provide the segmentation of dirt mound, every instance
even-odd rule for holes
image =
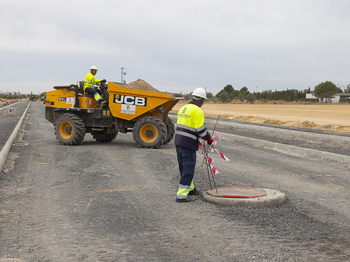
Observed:
[[[332,125],[330,128],[332,130],[334,130],[342,132],[350,132],[350,126],[333,125]]]
[[[224,119],[235,120],[245,121],[253,123],[264,123],[279,126],[287,126],[294,127],[311,128],[326,129],[344,132],[350,132],[350,126],[334,125],[328,125],[326,126],[317,124],[312,121],[283,121],[275,119],[269,119],[261,117],[255,116],[239,116],[235,117],[230,115],[225,114],[221,114],[223,115],[220,115],[220,119]],[[208,113],[210,114],[206,114],[206,116],[216,118],[218,117],[218,115],[212,114]]]
[[[148,91],[159,92],[161,92],[143,80],[141,79],[139,79],[126,85],[126,88],[141,90]]]
[[[298,126],[298,127],[309,128],[318,128],[321,126],[319,125],[318,125],[311,121],[305,121],[301,122]]]

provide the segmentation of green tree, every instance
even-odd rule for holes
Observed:
[[[214,104],[219,101],[217,97],[213,97],[211,100],[213,103],[214,101]]]
[[[212,93],[210,92],[208,92],[206,93],[207,99],[212,99],[214,97]]]
[[[245,96],[249,94],[248,88],[247,87],[243,87],[238,91],[241,93]]]
[[[344,87],[344,93],[350,93],[350,84],[349,83],[346,87],[345,89]]]
[[[233,87],[231,86],[233,85],[226,85],[223,90],[230,94],[234,92],[235,91]]]
[[[184,94],[184,99],[187,101],[192,99],[192,95],[190,94]]]
[[[240,92],[239,97],[240,102],[244,102],[245,97],[243,93],[241,93]]]
[[[224,102],[222,103],[233,101],[231,100],[230,99],[230,94],[227,92],[223,90],[219,92],[221,93],[216,97],[220,100],[218,101]]]
[[[256,99],[254,94],[250,93],[247,95],[247,102],[250,103],[254,103]]]
[[[244,100],[247,96],[249,93],[248,88],[246,87],[242,87],[239,91],[239,95],[238,95],[241,102],[244,102]]]
[[[231,101],[233,100],[235,96],[235,92],[236,92],[232,86],[233,85],[226,85],[222,90],[217,93],[215,97],[217,97],[221,102],[220,98],[222,95],[223,92],[225,96],[228,96],[227,101]]]
[[[338,89],[336,85],[330,81],[326,81],[319,84],[314,88],[315,96],[321,99],[325,99],[324,98],[327,100],[331,98],[336,94]]]

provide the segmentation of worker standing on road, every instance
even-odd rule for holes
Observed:
[[[175,142],[180,174],[181,177],[177,194],[176,202],[189,202],[195,200],[194,195],[200,194],[194,186],[193,180],[196,162],[196,152],[199,147],[199,137],[207,141],[209,145],[215,143],[211,136],[204,125],[204,114],[201,108],[206,98],[206,93],[204,89],[198,86],[192,93],[193,98],[189,103],[178,110]]]
[[[95,99],[100,105],[101,107],[106,105],[106,101],[102,99],[101,94],[101,90],[97,89],[97,84],[104,83],[107,81],[105,79],[101,80],[96,79],[95,76],[98,70],[96,66],[92,66],[90,69],[90,73],[87,74],[85,78],[85,83],[84,88],[85,92],[86,92],[93,95]]]

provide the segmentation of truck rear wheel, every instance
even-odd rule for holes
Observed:
[[[76,145],[80,144],[83,140],[85,135],[85,125],[82,119],[78,116],[74,114],[70,113],[66,113],[66,114],[61,115],[56,121],[54,126],[56,137],[59,141],[61,144],[68,145]]]
[[[94,139],[98,142],[109,142],[113,141],[116,137],[118,133],[118,132],[111,134],[109,134],[105,131],[92,131],[91,133]]]
[[[164,122],[158,118],[153,116],[146,116],[137,121],[134,126],[133,131],[133,136],[134,140],[140,147],[151,148],[159,148],[166,140],[167,134],[167,130],[166,126]]]
[[[167,137],[164,143],[165,144],[169,143],[173,138],[175,134],[175,125],[172,119],[168,117],[168,122],[166,123],[167,133]]]

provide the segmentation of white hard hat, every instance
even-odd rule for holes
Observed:
[[[98,70],[96,66],[91,66],[90,70]]]
[[[206,91],[203,89],[205,88],[199,87],[195,89],[192,93],[192,95],[195,100],[199,100],[201,98],[207,99],[206,95]],[[197,98],[199,99],[196,99]]]

